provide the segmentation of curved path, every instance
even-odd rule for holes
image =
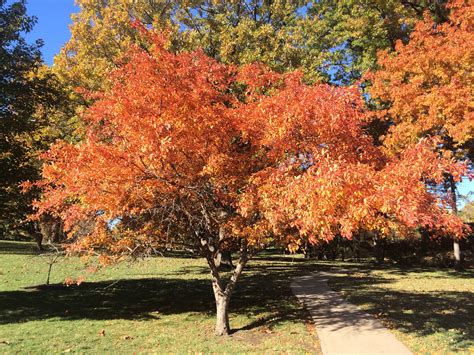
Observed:
[[[310,313],[315,324],[322,351],[324,355],[339,354],[412,354],[409,350],[391,333],[380,323],[371,316],[361,310],[356,306],[345,301],[338,293],[331,290],[328,285],[328,280],[332,274],[327,272],[319,272],[313,274],[296,278],[291,285],[292,291]]]

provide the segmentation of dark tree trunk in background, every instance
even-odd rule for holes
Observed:
[[[384,238],[382,238],[378,235],[374,237],[374,251],[376,260],[378,264],[382,264],[384,261],[384,256],[385,252],[384,247]]]
[[[230,270],[234,268],[234,266],[232,262],[232,254],[230,250],[225,250],[227,251],[218,252],[216,258],[215,256],[215,261],[216,267],[220,270]]]
[[[345,248],[344,243],[342,243],[341,250],[341,261],[345,261]]]
[[[453,237],[454,266],[455,270],[463,270],[463,262],[462,253],[459,240]],[[453,177],[450,175],[448,179],[448,191],[450,195],[452,213],[456,215],[458,214],[457,206],[456,185]]]
[[[360,262],[360,236],[356,236],[358,237],[354,240],[353,241],[353,246],[356,259],[357,262]]]
[[[339,235],[338,237],[337,235],[337,247],[338,253],[340,257],[341,261],[345,261],[345,241],[343,237]]]
[[[63,223],[60,218],[47,214],[48,215],[43,215],[38,223],[38,229],[42,236],[42,241],[45,241],[47,243],[59,243],[63,242],[66,238],[66,236],[63,230]]]
[[[386,240],[387,239],[383,238],[381,240],[381,259],[382,263],[384,262],[386,245]]]
[[[40,231],[37,225],[37,223],[35,223],[34,234],[36,243],[37,243],[38,248],[40,252],[43,252],[44,250],[42,243],[43,241],[43,235]]]

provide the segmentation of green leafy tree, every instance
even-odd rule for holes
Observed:
[[[3,235],[17,225],[29,208],[30,200],[29,195],[18,199],[19,193],[18,184],[25,179],[37,177],[36,170],[31,168],[30,154],[27,141],[27,133],[32,131],[35,124],[32,118],[34,110],[30,103],[34,94],[34,87],[29,78],[31,71],[38,67],[40,55],[39,49],[41,42],[29,46],[20,33],[30,31],[34,23],[34,19],[27,16],[24,2],[16,2],[7,7],[6,0],[0,0],[0,139],[0,165],[1,169],[0,192],[0,215],[2,220],[0,226],[0,233]]]
[[[377,52],[381,50],[394,50],[396,42],[400,40],[407,42],[417,20],[423,17],[424,12],[428,11],[436,22],[443,22],[447,20],[446,1],[440,0],[325,0],[313,2],[309,12],[311,20],[307,25],[315,28],[311,31],[319,34],[311,41],[318,41],[323,40],[328,48],[323,48],[326,55],[326,66],[322,68],[325,72],[330,71],[332,80],[339,83],[349,83],[360,78],[363,73],[376,66]],[[309,48],[315,46],[308,43]]]
[[[38,158],[39,153],[48,147],[56,138],[65,138],[70,135],[66,117],[71,117],[67,109],[56,110],[68,101],[68,94],[62,87],[53,73],[42,63],[40,51],[41,40],[29,45],[23,37],[23,33],[30,32],[36,20],[27,15],[25,1],[17,1],[7,6],[6,0],[0,0],[0,195],[0,237],[18,237],[32,232],[32,225],[26,222],[27,215],[31,213],[30,206],[37,193],[33,190],[26,194],[21,193],[19,185],[23,180],[33,180],[39,178],[40,164]],[[54,109],[56,115],[51,114]]]
[[[465,222],[470,223],[474,223],[474,202],[472,201],[470,202],[469,202],[460,210],[459,214],[460,216]]]

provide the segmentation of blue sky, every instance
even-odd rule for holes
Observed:
[[[37,17],[38,21],[32,32],[27,35],[27,39],[31,41],[38,39],[44,39],[44,45],[42,51],[45,62],[50,65],[53,63],[54,57],[59,51],[62,46],[66,43],[70,36],[68,26],[71,22],[70,18],[71,14],[79,11],[78,7],[74,5],[74,0],[28,0],[27,7],[29,15],[33,15]],[[459,191],[461,195],[474,194],[474,181],[465,180],[463,183],[459,184]]]
[[[465,196],[469,195],[469,200],[472,201],[474,200],[474,190],[474,180],[470,181],[468,179],[464,179],[463,183],[458,184],[458,190],[460,195],[464,195]],[[465,202],[464,201],[460,202],[460,208],[461,206],[461,209]]]
[[[67,42],[70,37],[68,26],[71,22],[70,15],[79,10],[74,4],[74,0],[27,0],[27,6],[28,14],[37,17],[38,21],[33,30],[26,36],[28,40],[33,41],[37,39],[44,39],[44,45],[42,51],[45,62],[51,65],[54,59],[54,55],[58,53],[61,47]]]

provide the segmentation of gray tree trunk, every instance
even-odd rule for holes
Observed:
[[[215,292],[216,310],[216,321],[215,332],[217,336],[227,335],[230,333],[230,329],[228,309],[230,299],[230,295],[220,294]]]
[[[230,335],[230,328],[228,311],[231,298],[233,291],[248,260],[247,247],[243,241],[240,250],[240,257],[236,266],[226,286],[220,276],[218,267],[215,262],[215,255],[205,248],[207,244],[203,240],[202,242],[206,258],[211,271],[211,276],[216,305],[216,323],[215,332],[217,336]]]

